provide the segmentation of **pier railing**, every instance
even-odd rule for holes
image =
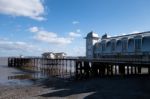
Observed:
[[[95,62],[102,62],[115,63],[127,63],[140,64],[150,64],[150,59],[148,58],[91,58],[93,59],[91,59],[83,58],[78,60],[81,60]]]

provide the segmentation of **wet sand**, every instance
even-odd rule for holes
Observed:
[[[150,99],[150,77],[148,76],[128,77],[124,77],[118,76],[120,77],[115,76],[117,77],[112,77],[98,78],[85,80],[79,81],[73,81],[61,79],[52,78],[35,81],[36,82],[32,85],[24,86],[18,85],[14,86],[6,85],[0,85],[0,99],[61,99],[87,99]]]

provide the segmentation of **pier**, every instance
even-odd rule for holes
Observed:
[[[114,76],[118,75],[123,76],[141,75],[150,75],[150,60],[148,59],[138,59],[130,58],[126,59],[125,57],[125,59],[121,58],[100,58],[98,59],[85,59],[77,60],[76,63],[76,78],[79,79],[95,77],[99,77]],[[144,72],[142,71],[144,68]]]
[[[11,57],[9,58],[8,59],[8,66],[13,67],[30,67],[35,71],[39,71],[47,74],[50,76],[58,77],[63,78],[70,78],[72,77],[78,80],[83,79],[98,77],[115,76],[117,75],[122,76],[142,75],[150,75],[150,59],[136,58],[137,59],[131,58],[108,58],[90,59],[83,58],[77,59],[71,59],[67,58],[61,59],[57,59],[39,58],[19,58]]]
[[[74,77],[75,73],[75,67],[74,69],[75,65],[76,59],[56,59],[40,58],[21,58],[13,57],[9,57],[8,60],[8,66],[11,67],[19,68],[23,68],[23,69],[27,67],[29,71],[30,70],[37,72],[40,72],[44,74],[49,76],[53,76],[63,78],[69,78]]]

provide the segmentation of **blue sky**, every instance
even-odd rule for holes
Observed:
[[[99,34],[99,37],[105,33],[111,36],[139,32],[146,31],[150,30],[150,0],[0,0],[0,56],[16,56],[20,55],[31,56],[40,56],[44,52],[50,51],[57,52],[65,52],[71,56],[85,56],[85,41],[83,38],[86,36],[88,32],[93,31]]]

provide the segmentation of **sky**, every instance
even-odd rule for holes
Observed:
[[[111,36],[121,35],[126,34],[146,31],[150,31],[150,0],[0,0],[0,56],[17,56],[21,55],[28,56],[40,56],[44,52],[65,52],[69,56],[85,56],[85,41],[84,37],[86,37],[87,33],[93,31],[101,36],[106,33]]]

